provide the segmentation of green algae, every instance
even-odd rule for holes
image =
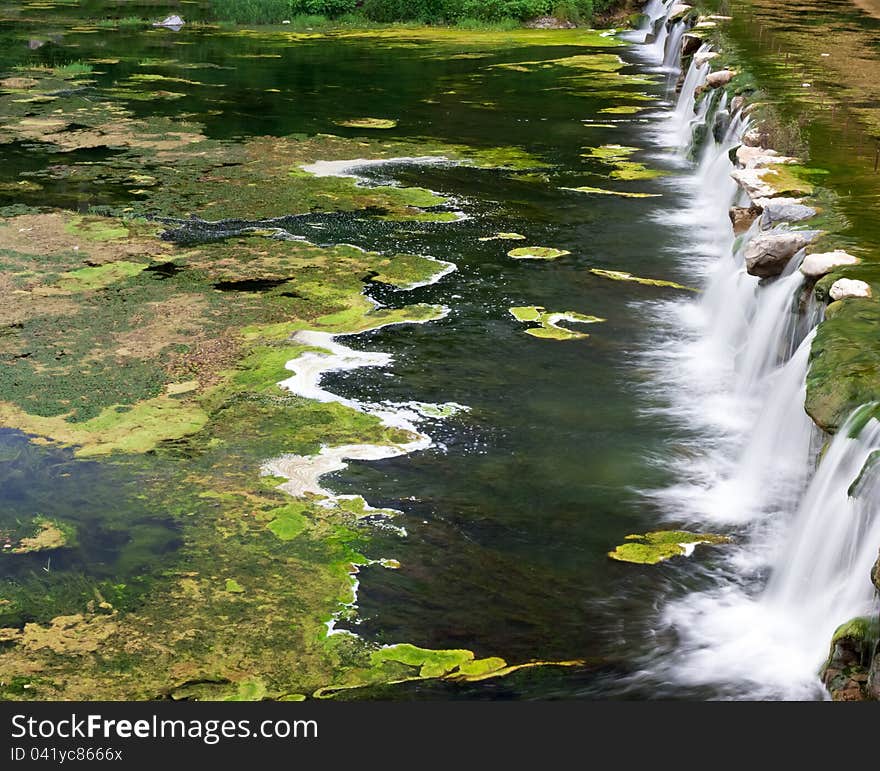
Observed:
[[[235,579],[230,578],[225,580],[224,590],[225,592],[235,594],[243,594],[245,591],[244,587]]]
[[[617,191],[610,190],[588,186],[581,186],[577,187],[564,187],[563,190],[568,190],[576,192],[591,194],[616,196],[626,198],[644,198],[661,197],[660,193],[645,193],[639,192]]]
[[[777,196],[808,196],[813,194],[815,189],[813,184],[808,177],[817,171],[800,165],[790,164],[770,164],[768,172],[762,174],[761,178],[763,182],[771,186]]]
[[[556,248],[536,246],[530,247],[522,247],[513,249],[507,252],[507,256],[517,259],[552,260],[570,254],[570,251]]]
[[[4,425],[13,426],[63,445],[74,445],[77,457],[89,457],[117,452],[132,453],[145,453],[155,448],[160,442],[180,438],[200,431],[208,423],[208,415],[197,405],[166,397],[158,397],[127,407],[115,406],[106,408],[93,418],[75,423],[70,422],[63,416],[41,416],[29,414],[11,404],[0,402],[0,420]]]
[[[509,312],[520,322],[535,322],[541,326],[525,329],[526,334],[543,339],[563,340],[582,339],[590,336],[586,333],[578,332],[559,326],[562,321],[587,324],[602,322],[606,319],[570,311],[564,312],[549,312],[540,306],[520,306],[510,308]]]
[[[499,232],[491,236],[480,237],[478,240],[482,242],[496,240],[525,240],[526,236],[512,232]]]
[[[599,109],[599,113],[604,114],[616,114],[629,115],[638,113],[646,109],[645,107],[628,105],[621,105],[618,106]]]
[[[21,527],[17,528],[17,532],[12,533],[0,529],[0,538],[7,539],[7,548],[0,550],[0,558],[4,555],[17,555],[56,550],[62,548],[75,546],[77,541],[75,528],[71,525],[60,520],[37,515],[28,524],[23,532]]]
[[[582,153],[582,157],[599,160],[611,163],[615,163],[626,160],[634,153],[638,151],[639,148],[614,144],[609,144],[594,148],[585,148],[586,152]]]
[[[665,287],[694,292],[700,291],[698,289],[680,284],[670,281],[637,277],[626,271],[619,271],[591,268],[591,273],[600,277],[616,281],[628,282],[652,286]]]
[[[288,541],[292,540],[305,530],[308,525],[308,519],[303,513],[306,507],[298,503],[293,503],[271,510],[267,515],[272,517],[272,521],[267,525],[268,529],[276,535],[281,541]]]
[[[693,533],[686,531],[656,531],[643,534],[634,534],[625,536],[628,542],[618,546],[607,555],[617,561],[641,564],[655,564],[679,556],[688,555],[687,545],[718,544],[731,542],[728,537],[714,534]]]
[[[60,275],[56,285],[60,291],[73,293],[78,292],[99,290],[136,275],[149,266],[145,264],[119,261],[98,266],[82,268]]]
[[[495,657],[477,659],[472,651],[463,649],[440,650],[423,648],[404,643],[388,646],[371,653],[369,666],[350,672],[345,682],[323,687],[313,694],[315,698],[331,698],[346,691],[375,685],[392,684],[421,680],[440,679],[464,682],[474,682],[493,677],[502,677],[522,669],[540,666],[581,666],[584,662],[579,660],[565,661],[539,661],[510,666],[503,658]]]
[[[393,119],[373,118],[357,118],[345,120],[335,121],[336,125],[351,128],[376,129],[390,129],[397,126],[397,121]]]

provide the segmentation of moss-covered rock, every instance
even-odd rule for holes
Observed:
[[[880,637],[880,620],[876,617],[857,617],[846,622],[838,627],[833,634],[828,658],[822,668],[820,674],[823,682],[829,690],[834,700],[862,700],[867,697],[866,686],[868,682],[873,653]]]
[[[862,405],[876,400],[880,394],[880,351],[876,331],[880,322],[880,303],[867,299],[849,299],[828,305],[825,321],[818,326],[812,346],[807,380],[806,411],[821,428],[830,433],[835,433],[853,410]]]

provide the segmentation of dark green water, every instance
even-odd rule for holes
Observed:
[[[515,145],[554,165],[541,179],[528,179],[509,171],[427,166],[384,167],[381,174],[402,184],[423,186],[453,197],[468,219],[455,224],[360,227],[345,216],[298,220],[324,223],[326,241],[426,254],[456,263],[459,269],[436,285],[406,293],[374,288],[374,297],[390,305],[432,301],[450,306],[450,316],[433,324],[393,327],[345,340],[351,347],[388,351],[395,357],[390,370],[364,370],[326,378],[328,389],[364,400],[460,402],[471,411],[427,429],[437,446],[425,452],[381,462],[354,464],[327,484],[335,490],[363,494],[372,505],[400,508],[407,538],[377,533],[374,552],[401,560],[400,572],[366,568],[361,574],[359,634],[383,642],[407,641],[430,647],[463,647],[512,660],[584,658],[590,665],[576,673],[547,670],[465,688],[435,685],[385,691],[382,697],[512,697],[650,695],[627,691],[619,681],[657,641],[650,631],[660,598],[701,584],[705,562],[647,569],[610,562],[606,555],[626,534],[655,528],[659,514],[637,491],[670,482],[654,461],[679,440],[676,428],[642,412],[651,401],[649,376],[639,361],[653,334],[652,303],[679,296],[674,290],[610,281],[588,273],[591,267],[628,271],[636,275],[689,283],[695,278],[665,254],[677,236],[662,222],[662,212],[678,208],[680,194],[665,180],[645,180],[625,187],[663,195],[645,200],[583,195],[560,188],[577,185],[612,186],[580,155],[584,148],[614,143],[640,148],[639,160],[663,169],[648,130],[656,118],[620,119],[613,128],[586,127],[581,121],[608,119],[598,111],[625,101],[620,95],[568,87],[557,69],[533,75],[485,68],[487,64],[561,57],[587,51],[566,46],[499,49],[481,60],[450,59],[468,46],[378,43],[367,38],[299,40],[294,45],[207,30],[66,32],[49,23],[0,23],[0,68],[22,63],[62,64],[95,56],[122,60],[98,67],[93,88],[99,96],[136,71],[191,78],[184,100],[129,103],[137,115],[186,115],[213,138],[328,132],[357,135],[332,123],[341,113],[401,116],[389,138],[424,138],[479,147]],[[24,448],[21,456],[1,462],[3,516],[46,506],[46,497],[61,495],[66,503],[56,512],[93,536],[60,568],[72,583],[80,575],[129,581],[173,557],[176,533],[136,498],[120,495],[119,469],[106,464],[71,461],[68,453]],[[560,342],[529,337],[507,311],[518,304],[603,316],[585,340]],[[32,196],[10,195],[1,202],[64,206],[123,205],[129,192],[115,185],[69,187],[62,181],[41,179],[45,189]],[[51,155],[36,143],[1,146],[0,182],[11,182],[49,165],[89,161],[113,167],[113,153]],[[532,243],[570,250],[572,254],[555,262],[515,261],[505,255],[510,242],[477,240],[498,231],[519,231]],[[650,108],[664,109],[664,83],[627,87],[651,93]],[[170,57],[205,68],[186,70],[138,63]],[[156,566],[127,559],[124,546],[143,555],[154,544]],[[41,581],[41,565],[27,563],[20,570]],[[72,476],[62,484],[53,470],[60,463]],[[25,447],[18,435],[8,434],[4,446]],[[47,41],[34,51],[26,45],[31,38]],[[121,546],[110,536],[122,528]],[[240,58],[257,52],[274,58]]]

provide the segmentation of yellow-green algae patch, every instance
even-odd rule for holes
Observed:
[[[14,541],[7,532],[0,530],[0,540],[5,538],[6,542],[0,550],[0,557],[4,554],[23,554],[53,550],[73,545],[76,540],[75,529],[65,523],[38,514],[30,523],[30,535],[21,535]]]
[[[370,666],[355,670],[348,674],[345,682],[321,688],[313,694],[316,698],[328,698],[349,690],[378,685],[396,684],[427,679],[440,679],[464,682],[472,682],[507,675],[522,669],[540,666],[557,666],[572,667],[585,665],[583,660],[556,661],[538,661],[510,666],[503,658],[493,657],[477,659],[472,651],[464,649],[427,649],[404,643],[389,646],[373,651],[370,657]]]
[[[609,107],[600,109],[598,113],[609,114],[634,114],[642,111],[648,108],[640,106],[626,105]]]
[[[478,240],[482,242],[497,240],[525,240],[526,236],[512,232],[499,232],[491,236],[480,237]]]
[[[579,323],[586,324],[602,322],[606,319],[570,311],[564,312],[549,312],[540,306],[516,306],[508,310],[517,320],[525,323],[532,322],[541,325],[525,330],[526,334],[539,338],[561,340],[582,339],[590,336],[586,333],[578,332],[560,326],[561,322]]]
[[[646,285],[672,288],[682,290],[696,292],[700,290],[670,281],[639,277],[625,271],[620,271],[591,268],[591,273],[600,277],[616,281],[636,283]]]
[[[101,289],[136,275],[145,269],[148,265],[123,261],[119,261],[92,267],[86,267],[65,273],[60,276],[56,285],[59,291],[71,293]]]
[[[380,129],[390,129],[397,126],[397,121],[393,119],[375,118],[366,117],[364,118],[357,118],[338,121],[335,121],[336,125],[351,128]]]
[[[617,546],[615,550],[608,553],[609,558],[617,561],[641,564],[655,564],[679,556],[689,556],[697,545],[729,543],[731,539],[727,536],[675,530],[671,531],[655,531],[642,534],[626,535],[627,543]]]
[[[507,252],[508,256],[517,259],[552,260],[570,254],[571,251],[549,247],[534,246],[530,247],[522,247],[513,249]]]
[[[637,152],[638,148],[616,144],[608,144],[593,148],[585,148],[585,152],[581,154],[582,157],[601,160],[612,163],[628,159],[633,153]]]
[[[69,422],[64,415],[54,416],[31,415],[9,402],[0,402],[0,422],[64,445],[74,445],[77,457],[88,457],[116,452],[143,453],[153,449],[162,441],[180,438],[199,431],[207,424],[209,417],[199,405],[162,396],[129,406],[118,405],[105,408],[94,418],[79,422]]]
[[[591,194],[615,196],[626,198],[644,198],[661,197],[660,193],[651,193],[620,191],[611,190],[588,186],[580,186],[578,187],[564,187],[563,190],[568,190],[576,192]]]

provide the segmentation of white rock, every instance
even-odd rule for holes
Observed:
[[[692,6],[685,4],[676,4],[671,9],[667,18],[670,20],[675,20],[685,15],[692,10]]]
[[[710,88],[717,88],[727,85],[737,73],[732,70],[726,69],[715,72],[709,74],[706,79],[706,85]]]
[[[763,278],[776,276],[782,273],[789,261],[818,235],[820,231],[785,231],[761,233],[750,240],[745,248],[744,257],[748,274]]]
[[[179,28],[185,26],[185,21],[178,15],[171,15],[161,21],[152,23],[154,27]]]
[[[830,290],[830,295],[832,299],[836,301],[851,298],[870,298],[872,295],[870,286],[864,281],[843,278],[836,281],[832,286]]]
[[[765,150],[760,147],[745,145],[740,145],[736,151],[736,159],[739,165],[745,168],[755,168],[764,167],[772,163],[780,162],[778,152],[774,150],[770,149]]]
[[[823,276],[838,267],[855,264],[859,262],[858,258],[842,250],[835,250],[831,252],[821,253],[815,253],[807,255],[800,266],[800,270],[806,277],[817,278]]]
[[[757,128],[753,128],[743,134],[741,142],[745,145],[758,148],[762,142],[762,134]]]
[[[694,55],[694,62],[696,67],[701,67],[711,60],[719,56],[720,54],[714,51],[706,51],[702,52],[699,52]]]
[[[755,169],[738,169],[731,172],[731,176],[746,192],[753,201],[763,198],[772,198],[779,192],[771,185],[763,180],[763,175],[767,173],[769,169],[763,168]]]
[[[803,204],[803,199],[782,196],[770,199],[760,199],[754,203],[763,209],[760,225],[762,229],[767,230],[781,223],[789,223],[801,221],[817,215],[816,209]]]

